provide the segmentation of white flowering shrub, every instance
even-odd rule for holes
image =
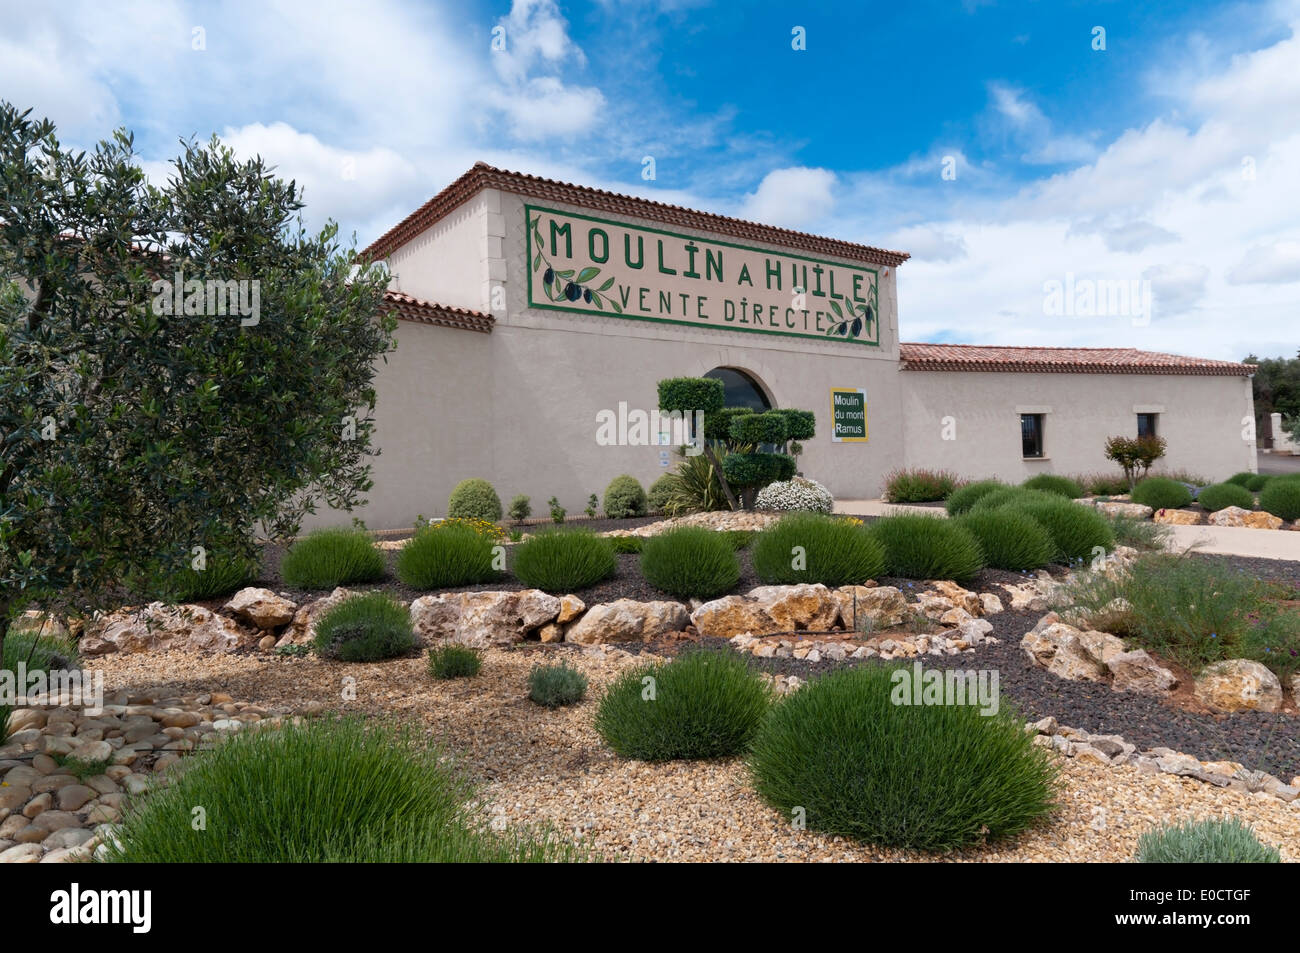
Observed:
[[[800,477],[795,477],[790,480],[771,483],[760,491],[755,499],[755,509],[763,510],[817,512],[827,514],[831,513],[834,500],[829,490],[818,482]]]

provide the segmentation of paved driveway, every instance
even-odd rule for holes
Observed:
[[[1258,462],[1258,471],[1262,474],[1282,475],[1292,473],[1300,473],[1300,456],[1285,455],[1270,453],[1259,453],[1257,458]]]

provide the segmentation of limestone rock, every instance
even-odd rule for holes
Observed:
[[[350,590],[338,586],[329,595],[304,604],[296,611],[288,628],[277,642],[277,646],[296,645],[308,645],[315,640],[315,623],[325,612],[353,594]]]
[[[575,595],[568,594],[560,597],[560,609],[555,621],[562,625],[571,622],[584,612],[586,608],[585,602]]]
[[[690,619],[702,636],[729,638],[744,633],[757,635],[798,630],[828,631],[840,617],[841,604],[836,594],[820,583],[802,585],[757,587],[746,596],[726,596],[703,604],[691,613]]]
[[[983,611],[983,604],[979,595],[964,588],[952,581],[938,580],[927,583],[931,590],[938,595],[948,599],[954,607],[963,609],[973,617],[981,615]]]
[[[536,589],[517,591],[462,592],[421,597],[413,602],[410,609],[412,621],[416,634],[427,641],[450,640],[475,648],[510,645],[524,640],[528,633],[556,619],[561,610],[561,599]]]
[[[1232,527],[1239,527],[1265,529],[1280,529],[1284,521],[1277,517],[1262,511],[1251,511],[1235,506],[1231,506],[1209,515],[1209,521],[1212,525]]]
[[[1194,684],[1194,691],[1197,698],[1207,705],[1220,711],[1231,712],[1251,710],[1270,712],[1278,712],[1282,702],[1281,684],[1275,675],[1259,662],[1243,659],[1231,659],[1208,665],[1197,677]]]
[[[684,629],[690,620],[686,607],[679,603],[666,601],[656,602],[641,602],[629,599],[619,599],[612,603],[598,604],[589,608],[581,618],[569,627],[565,634],[565,641],[588,645],[601,643],[644,642]]]
[[[1199,525],[1201,521],[1201,515],[1195,511],[1176,509],[1162,509],[1156,511],[1153,516],[1154,522],[1170,525]]]
[[[1096,503],[1096,509],[1107,515],[1114,516],[1123,516],[1140,519],[1145,519],[1152,516],[1152,507],[1130,502],[1109,501]]]
[[[907,599],[897,588],[888,586],[872,587],[852,585],[840,587],[833,595],[838,603],[840,624],[848,631],[875,631],[902,624],[906,620],[908,613]]]
[[[226,617],[197,605],[172,606],[155,601],[142,609],[120,609],[91,623],[79,643],[79,650],[83,655],[94,656],[116,652],[131,653],[171,650],[226,653],[234,651],[254,642],[257,636]]]
[[[1004,610],[1003,604],[998,596],[992,593],[980,593],[980,600],[984,616],[1000,613]]]
[[[234,594],[222,608],[258,628],[264,630],[277,628],[292,621],[298,608],[295,603],[265,588],[247,587]]]
[[[1112,688],[1116,690],[1151,695],[1165,695],[1177,688],[1178,680],[1171,671],[1161,666],[1143,649],[1115,654],[1106,660],[1106,665],[1113,678]]]
[[[1106,670],[1105,666],[1093,653],[1104,649],[1102,644],[1090,644],[1084,640],[1084,632],[1063,623],[1053,622],[1039,631],[1031,631],[1024,636],[1021,645],[1031,660],[1059,677],[1074,680],[1102,681]]]

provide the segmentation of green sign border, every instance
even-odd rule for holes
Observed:
[[[525,203],[525,266],[527,273],[527,303],[529,308],[665,324],[671,324],[707,330],[726,330],[749,334],[758,333],[843,344],[856,344],[876,348],[880,347],[881,320],[879,300],[880,276],[878,269],[869,267],[858,268],[841,263],[788,252],[775,252],[771,249],[674,232],[667,230],[612,220]],[[629,314],[577,308],[549,303],[536,303],[533,294],[533,278],[532,213],[535,211],[646,232],[771,255],[780,255],[788,258],[872,274],[876,315],[874,340],[838,338],[823,334],[814,334],[741,326],[732,326]]]

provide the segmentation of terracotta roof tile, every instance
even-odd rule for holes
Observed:
[[[384,293],[384,306],[400,320],[404,320],[487,333],[491,333],[496,320],[489,314],[442,305],[425,301],[403,293],[389,290]]]
[[[1078,373],[1128,373],[1194,375],[1251,376],[1254,372],[1254,365],[1123,348],[1032,347],[912,343],[900,343],[901,370]]]
[[[362,254],[372,259],[383,259],[481,191],[488,188],[595,210],[616,213],[699,231],[709,231],[733,237],[789,247],[804,252],[815,252],[877,265],[896,266],[909,258],[909,254],[804,233],[593,188],[496,168],[480,162],[454,182],[367,247]]]

